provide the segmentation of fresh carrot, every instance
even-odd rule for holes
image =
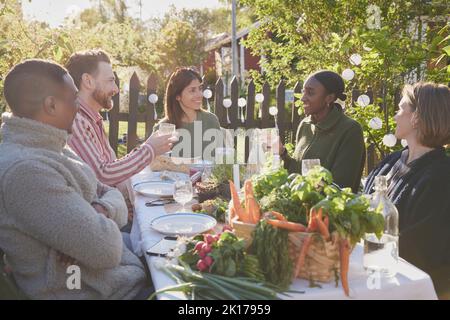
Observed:
[[[303,225],[299,223],[295,223],[287,221],[283,221],[272,219],[267,219],[266,221],[273,226],[279,228],[288,230],[294,232],[302,232],[306,231],[306,227]]]
[[[327,229],[329,229],[329,218],[327,215],[324,219],[324,222]]]
[[[317,223],[315,219],[316,215],[316,213],[315,209],[311,209],[310,212],[308,224],[307,232],[313,232],[317,230]]]
[[[252,213],[250,211],[250,195],[251,197],[250,190],[250,180],[246,180],[244,184],[244,196],[245,210],[248,217],[252,217]]]
[[[319,208],[319,209],[316,215],[319,220],[322,221],[323,219],[323,215],[322,208]]]
[[[311,244],[312,239],[312,235],[311,234],[305,237],[302,245],[301,250],[296,263],[294,272],[294,276],[296,279],[299,275],[300,271],[304,264],[306,257],[308,251]]]
[[[261,216],[261,210],[259,205],[254,196],[253,187],[251,180],[246,180],[244,185],[245,191],[245,200],[246,210],[249,218],[255,225],[260,220]]]
[[[275,218],[281,221],[287,221],[286,217],[282,214],[278,212],[272,211],[269,213],[272,214],[274,217],[275,215]]]
[[[330,234],[328,229],[323,221],[317,216],[315,217],[316,221],[319,231],[323,238],[327,241],[330,239]]]
[[[261,210],[259,205],[254,197],[251,197],[249,200],[249,213],[253,223],[255,224],[258,223],[261,218]]]
[[[232,197],[233,205],[235,213],[239,218],[240,221],[245,222],[250,222],[247,216],[245,211],[242,207],[240,203],[240,200],[234,184],[230,179],[229,183],[230,187],[230,192]]]
[[[349,268],[350,246],[348,240],[349,239],[342,239],[341,238],[339,252],[340,250],[340,274],[341,278],[342,286],[347,297],[349,295],[348,272]]]

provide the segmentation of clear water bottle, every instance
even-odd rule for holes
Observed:
[[[374,234],[366,234],[364,240],[364,249],[363,264],[365,269],[371,273],[380,272],[380,276],[391,277],[396,275],[399,255],[398,252],[398,225],[399,217],[397,209],[387,196],[387,180],[385,176],[377,176],[375,179],[375,192],[371,198],[371,206],[373,210],[381,207],[385,222],[384,233],[380,239]]]

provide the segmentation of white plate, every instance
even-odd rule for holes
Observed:
[[[205,232],[214,228],[217,223],[216,219],[210,216],[202,214],[190,213],[176,213],[162,216],[154,219],[151,223],[151,227],[155,230],[161,233],[171,235],[180,235],[191,236],[196,234]]]
[[[133,189],[137,192],[145,196],[156,197],[172,197],[174,190],[174,182],[152,181],[145,181],[143,182],[137,183],[133,185]]]
[[[158,181],[167,182],[173,182],[176,180],[185,180],[189,179],[189,175],[184,173],[167,171],[156,171],[154,172],[147,172],[140,175],[137,183],[134,184],[136,184],[142,182],[154,182]],[[166,177],[163,180],[162,177]]]

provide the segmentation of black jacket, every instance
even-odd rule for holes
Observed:
[[[399,253],[401,257],[428,273],[432,277],[437,293],[450,290],[450,158],[446,156],[443,147],[429,152],[418,159],[410,163],[410,171],[398,180],[390,191],[389,197],[396,206],[399,212]],[[374,178],[378,175],[386,175],[401,156],[401,152],[396,152],[385,158],[378,167],[369,174],[364,192],[369,194],[374,192]]]

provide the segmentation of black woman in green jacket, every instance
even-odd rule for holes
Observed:
[[[304,112],[306,117],[302,120],[297,130],[295,151],[292,158],[288,155],[285,148],[281,144],[280,153],[287,169],[291,172],[301,173],[302,159],[320,159],[321,165],[332,172],[334,182],[341,187],[351,187],[354,193],[358,191],[365,161],[365,147],[362,129],[359,123],[345,115],[341,106],[336,102],[337,98],[345,102],[346,98],[344,82],[340,75],[331,71],[319,71],[310,76],[304,84],[301,100],[303,104]]]

